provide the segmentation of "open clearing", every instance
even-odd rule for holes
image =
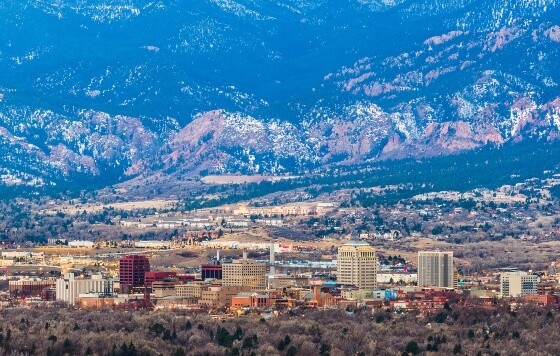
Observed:
[[[61,212],[72,215],[86,211],[86,213],[93,213],[100,212],[106,209],[112,208],[118,210],[122,210],[129,211],[141,209],[160,209],[171,208],[179,202],[176,200],[144,200],[142,201],[136,201],[116,203],[106,204],[73,204],[55,205],[41,211],[41,213],[49,215]]]

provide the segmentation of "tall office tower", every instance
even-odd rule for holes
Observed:
[[[500,297],[522,297],[528,295],[533,295],[537,293],[538,276],[530,274],[526,272],[520,271],[514,272],[502,272],[500,275]]]
[[[143,287],[145,282],[145,273],[150,271],[150,264],[148,258],[143,255],[124,255],[119,262],[119,275],[121,291],[130,291],[135,288]]]
[[[246,286],[251,288],[251,290],[266,289],[266,264],[258,262],[246,258],[246,254],[244,252],[244,258],[239,260],[235,260],[231,263],[224,263],[222,266],[222,286]]]
[[[418,251],[418,286],[423,287],[454,288],[453,251]]]
[[[341,284],[353,285],[361,289],[374,289],[377,285],[377,258],[375,248],[364,241],[356,240],[351,240],[338,249],[337,266],[337,281]]]

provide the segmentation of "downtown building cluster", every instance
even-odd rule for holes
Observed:
[[[294,267],[275,260],[274,244],[270,247],[270,260],[257,260],[248,258],[246,252],[239,260],[220,259],[219,255],[210,263],[201,265],[198,273],[182,274],[175,271],[153,271],[148,257],[141,254],[133,254],[120,257],[116,275],[64,273],[60,278],[22,278],[9,281],[9,294],[27,303],[65,305],[82,308],[172,309],[211,310],[223,313],[243,314],[249,310],[286,310],[297,307],[350,309],[364,307],[435,313],[449,303],[484,303],[490,306],[498,298],[509,299],[512,303],[533,302],[546,305],[557,303],[555,284],[536,274],[512,269],[503,269],[486,281],[475,283],[457,273],[453,251],[418,251],[417,264],[403,265],[401,257],[394,256],[393,265],[380,261],[376,249],[365,241],[353,238],[338,248],[336,261],[319,265],[325,268],[323,272],[299,273],[295,271],[276,274],[276,269]]]

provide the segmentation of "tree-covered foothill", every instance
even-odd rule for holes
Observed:
[[[359,189],[377,186],[400,186],[396,189],[387,190],[382,193],[366,191],[361,191],[349,202],[351,205],[372,206],[376,204],[392,204],[419,194],[445,190],[465,192],[477,188],[493,189],[503,185],[518,183],[530,178],[542,178],[550,176],[551,172],[558,172],[559,168],[560,144],[528,140],[520,144],[508,144],[498,147],[488,147],[455,155],[415,159],[390,160],[353,166],[337,166],[324,169],[320,172],[292,179],[287,179],[273,182],[267,181],[232,186],[228,185],[210,187],[208,193],[219,198],[208,199],[188,197],[184,202],[187,210],[233,203],[244,200],[249,200],[273,193],[302,189],[311,197],[341,189]],[[464,201],[466,210],[472,209],[473,202]]]

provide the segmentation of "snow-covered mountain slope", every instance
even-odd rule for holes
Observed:
[[[144,172],[250,172],[269,173],[302,172],[336,162],[358,163],[369,160],[446,154],[533,137],[548,141],[558,138],[560,130],[560,38],[560,0],[444,0],[356,0],[340,2],[321,0],[214,0],[185,1],[171,0],[26,0],[0,3],[0,179],[8,184],[59,184],[73,176],[111,183]]]

